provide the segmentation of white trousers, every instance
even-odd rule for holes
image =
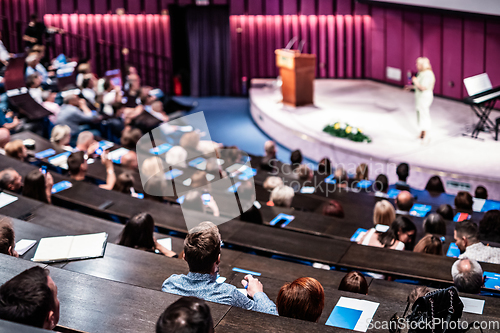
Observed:
[[[417,118],[418,126],[420,131],[429,131],[431,127],[430,108],[433,101],[433,95],[432,91],[418,91],[415,95],[416,108],[417,114]]]

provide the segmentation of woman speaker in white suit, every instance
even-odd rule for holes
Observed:
[[[415,90],[415,103],[416,107],[418,124],[420,132],[420,138],[424,140],[426,133],[430,130],[431,124],[430,111],[430,107],[433,101],[433,91],[435,83],[435,78],[429,59],[425,57],[418,57],[416,63],[418,71],[417,75],[412,77],[412,83]]]

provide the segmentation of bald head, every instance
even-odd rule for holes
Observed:
[[[475,294],[479,293],[483,284],[483,271],[480,265],[476,260],[467,258],[457,260],[452,267],[452,275],[454,283],[457,288],[459,292],[463,292]]]
[[[129,152],[122,156],[121,158],[121,162],[122,166],[126,167],[130,169],[138,169],[138,165],[137,156],[136,152],[132,151],[129,151]]]
[[[276,153],[276,147],[274,141],[270,140],[269,140],[265,142],[264,148],[266,155],[270,156],[274,156]]]
[[[396,204],[398,209],[402,211],[406,211],[409,212],[412,207],[414,203],[414,201],[413,197],[410,192],[406,191],[401,191],[398,195],[396,199]]]
[[[4,128],[0,128],[0,148],[4,148],[6,144],[10,141],[10,132],[8,129]]]

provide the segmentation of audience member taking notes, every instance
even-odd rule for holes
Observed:
[[[201,298],[208,301],[240,307],[245,309],[277,315],[278,313],[275,305],[267,296],[263,291],[263,287],[261,283],[250,275],[246,275],[242,283],[251,299],[239,292],[235,286],[225,283],[216,283],[220,262],[221,239],[218,228],[212,222],[202,222],[197,227],[190,229],[184,243],[184,257],[189,266],[189,273],[180,275],[174,274],[164,281],[162,291],[185,296],[193,296]]]

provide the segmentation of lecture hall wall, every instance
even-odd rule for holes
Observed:
[[[405,84],[407,70],[414,69],[415,59],[422,54],[430,58],[437,79],[435,94],[460,99],[467,95],[461,79],[484,72],[488,73],[494,86],[500,86],[500,17],[480,17],[448,12],[435,12],[424,9],[409,9],[398,7],[365,5],[354,0],[209,0],[211,5],[229,5],[232,49],[232,83],[235,94],[240,91],[242,77],[273,77],[278,74],[274,64],[274,49],[285,46],[289,39],[296,36],[305,41],[304,51],[317,54],[317,78],[369,78],[397,85]],[[152,19],[162,22],[167,19],[157,18],[172,4],[186,5],[196,3],[192,0],[1,0],[0,15],[7,17],[13,28],[16,21],[26,21],[29,12],[36,11],[41,14],[78,14],[72,15],[52,16],[51,20],[65,25],[73,33],[90,34],[89,26],[99,22],[103,34],[100,38],[116,38],[118,32],[124,44],[141,43],[152,40],[144,35],[151,31],[148,22]],[[105,16],[94,16],[88,14],[113,15],[118,8],[124,8],[127,14],[142,14],[138,17],[126,19],[124,25],[115,25],[121,20]],[[169,53],[169,34],[156,34],[155,39],[161,36],[160,47],[154,45],[154,52]],[[386,77],[387,66],[402,70],[401,80],[394,81]]]

